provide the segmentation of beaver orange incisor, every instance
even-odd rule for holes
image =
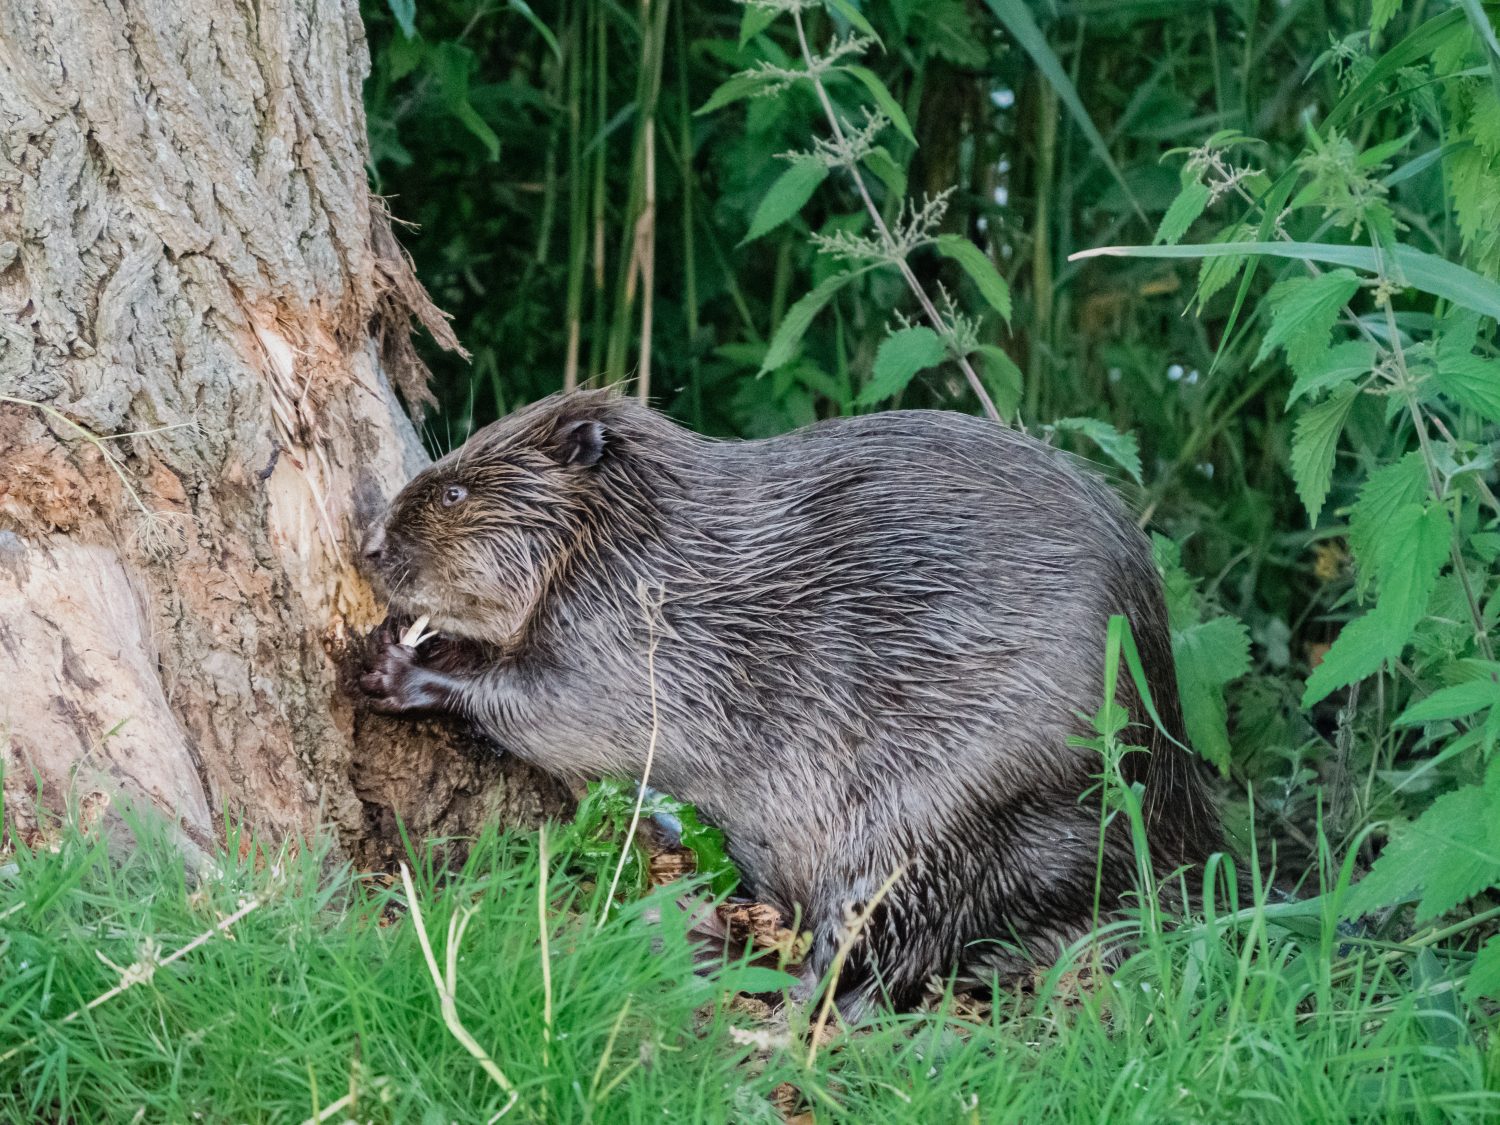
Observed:
[[[397,613],[430,615],[432,628],[464,647],[431,658],[388,637],[362,683],[380,711],[450,710],[471,718],[508,750],[571,779],[642,775],[656,728],[650,784],[690,802],[722,829],[751,893],[791,915],[797,909],[814,940],[805,971],[812,981],[830,965],[848,914],[901,870],[840,975],[840,1003],[857,1010],[882,993],[899,1008],[919,1001],[929,977],[957,966],[977,972],[1051,958],[1089,928],[1094,907],[1100,816],[1090,792],[1102,767],[1097,753],[1067,744],[1101,703],[1106,624],[1112,613],[1128,615],[1166,731],[1183,739],[1163,598],[1148,545],[1111,491],[1054,450],[1015,432],[960,414],[907,410],[827,422],[771,440],[715,441],[696,436],[649,409],[607,392],[575,392],[536,403],[483,430],[404,487],[365,547]],[[1127,779],[1141,782],[1153,864],[1161,872],[1199,863],[1219,844],[1219,826],[1197,760],[1157,731],[1132,693],[1133,739],[1151,750],[1124,758]],[[1122,822],[1106,834],[1102,894],[1107,909],[1132,885],[1133,856]],[[654,643],[655,714],[646,658]]]

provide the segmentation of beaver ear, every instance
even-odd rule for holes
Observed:
[[[565,423],[554,432],[550,452],[559,465],[574,465],[590,467],[598,463],[603,455],[606,441],[606,432],[603,423],[592,419],[580,419]]]

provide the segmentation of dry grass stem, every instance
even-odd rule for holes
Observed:
[[[651,727],[644,764],[631,819],[616,868],[613,875],[596,928],[602,928],[608,916],[608,903],[613,900],[638,827],[644,803],[646,790],[651,773],[659,734],[659,713],[654,665],[654,658],[659,638],[656,626],[657,613],[660,609],[661,593],[654,602],[650,594],[643,585],[637,592],[648,627],[647,674],[651,715]]]
[[[354,1093],[349,1093],[331,1103],[304,1121],[302,1125],[318,1125],[335,1114],[353,1106],[355,1099]]]
[[[450,918],[446,948],[446,977],[440,970],[429,940],[419,902],[407,867],[403,861],[399,867],[411,917],[427,965],[440,1001],[440,1008],[444,1022],[450,1032],[508,1097],[504,1106],[488,1119],[492,1123],[510,1111],[518,1100],[518,1092],[504,1073],[462,1024],[456,1009],[457,954],[465,930],[473,914],[472,910],[456,913]]]
[[[844,935],[835,954],[830,974],[821,1002],[818,1016],[812,1031],[806,1065],[809,1069],[814,1065],[819,1047],[832,1009],[838,981],[848,955],[863,934],[877,907],[905,872],[904,864],[892,873],[863,907],[854,911],[846,923]]]
[[[157,969],[170,965],[199,947],[215,935],[227,932],[230,927],[261,905],[260,900],[251,899],[218,923],[166,957],[158,959],[154,942],[144,947],[140,959],[123,968],[116,966],[99,952],[100,959],[120,973],[120,982],[85,1005],[62,1017],[57,1026],[65,1025],[114,998],[137,984],[149,982]],[[38,1042],[34,1037],[0,1055],[1,1064]]]

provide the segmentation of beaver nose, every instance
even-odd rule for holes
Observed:
[[[362,555],[372,563],[380,561],[386,547],[386,534],[383,526],[377,525],[367,533],[362,548]]]

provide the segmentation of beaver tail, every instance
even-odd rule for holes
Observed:
[[[1163,874],[1183,865],[1199,867],[1211,854],[1224,848],[1219,816],[1211,794],[1207,763],[1189,747],[1179,694],[1167,614],[1159,579],[1152,566],[1151,573],[1129,583],[1120,604],[1124,604],[1156,714],[1154,718],[1129,675],[1123,673],[1118,690],[1130,709],[1132,740],[1143,744],[1150,754],[1130,754],[1122,764],[1127,780],[1143,783],[1143,815],[1156,869]]]

